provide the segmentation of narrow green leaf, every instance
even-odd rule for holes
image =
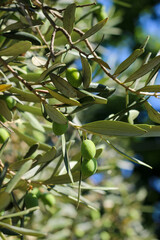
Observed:
[[[83,83],[84,88],[88,88],[92,80],[92,69],[88,61],[85,57],[81,56],[82,69],[82,73]]]
[[[7,105],[5,101],[0,99],[0,114],[5,117],[8,121],[11,121],[12,119],[12,114]]]
[[[57,148],[53,147],[52,148],[48,150],[48,151],[41,155],[38,155],[35,159],[36,161],[34,165],[33,163],[33,166],[44,163],[52,161],[55,157],[56,153],[56,149]]]
[[[131,5],[130,3],[119,0],[114,0],[114,4],[115,3],[119,5],[124,7],[131,8],[132,7],[132,3]]]
[[[144,103],[144,105],[148,113],[149,118],[154,122],[158,123],[159,125],[160,123],[160,113],[155,110],[150,104],[150,102],[149,104],[146,100]]]
[[[101,121],[97,121],[86,124],[79,127],[79,129],[84,130],[93,134],[103,135],[112,136],[140,136],[144,134],[145,134],[146,131],[143,129],[134,125],[125,122],[115,121],[103,120]]]
[[[108,69],[111,69],[109,65],[100,58],[96,57],[98,58],[94,57],[92,58],[90,58],[90,60],[94,60],[93,61],[98,63]]]
[[[98,187],[94,186],[87,185],[85,186],[81,186],[82,191],[83,190],[87,190],[100,191],[106,191],[117,190],[120,188],[114,187],[104,187],[96,186]],[[78,186],[72,185],[74,186],[70,186],[73,188],[78,188]]]
[[[137,90],[136,92],[160,92],[160,85],[150,85],[143,87]]]
[[[10,31],[12,32],[3,33],[2,35],[7,38],[12,39],[21,40],[25,40],[26,42],[26,40],[30,42],[35,45],[41,45],[41,41],[35,36],[34,35],[27,32],[20,32]]]
[[[58,90],[63,94],[68,97],[74,98],[78,96],[77,95],[76,89],[73,88],[70,83],[65,80],[59,76],[56,75],[52,73],[53,74],[50,74],[51,79],[53,83],[57,89]]]
[[[75,21],[75,17],[76,5],[75,3],[68,5],[65,10],[64,12],[63,21],[63,26],[66,31],[67,29],[67,31],[70,35],[72,32]]]
[[[50,74],[55,70],[61,67],[64,67],[66,65],[63,63],[57,63],[51,66],[41,74],[37,82],[40,83],[41,82]]]
[[[26,105],[18,103],[16,103],[16,107],[18,110],[27,112],[31,113],[35,115],[42,116],[42,113],[40,108],[33,106]]]
[[[151,72],[146,82],[145,81],[145,85],[148,85],[152,80],[152,85],[153,83],[152,79],[153,81],[154,79],[154,83],[158,75],[158,73],[160,69],[160,64],[158,64]]]
[[[104,19],[103,20],[99,22],[86,32],[85,33],[80,39],[79,41],[82,41],[86,39],[87,38],[88,38],[99,31],[106,23],[108,19],[108,18]]]
[[[15,133],[19,136],[21,140],[25,142],[30,146],[35,145],[33,144],[37,144],[37,140],[21,132],[17,129],[16,128],[12,128]],[[45,151],[50,149],[51,147],[49,145],[42,143],[39,142],[39,147],[37,148]]]
[[[3,223],[5,222],[0,222],[0,226],[4,228],[6,228],[12,231],[20,234],[25,235],[40,237],[46,237],[46,234],[39,231],[35,231],[33,230],[20,227],[13,226],[9,224]]]
[[[0,56],[17,56],[23,53],[24,53],[29,50],[32,45],[32,43],[28,41],[21,41],[17,43],[16,43],[9,47],[4,49],[0,50]]]
[[[19,100],[31,102],[40,102],[40,99],[34,94],[28,91],[24,91],[20,89],[13,87],[11,87],[8,91],[12,93],[16,93],[17,95],[17,97]]]
[[[41,124],[34,115],[28,112],[23,112],[25,113],[21,113],[24,119],[26,119],[33,128],[39,131],[44,133],[45,131],[42,125]]]
[[[17,212],[12,214],[8,214],[6,215],[0,216],[0,221],[7,218],[17,217],[21,216],[26,215],[29,213],[39,209],[39,207],[37,206],[35,207],[34,207],[27,209],[23,211]]]
[[[11,200],[10,194],[7,192],[3,192],[5,191],[1,192],[0,193],[0,212],[4,210],[9,204]]]
[[[46,112],[50,118],[53,122],[56,122],[60,124],[65,124],[67,123],[67,119],[59,110],[52,106],[48,104],[45,104],[44,107],[46,111]]]
[[[112,144],[107,140],[105,140],[110,146],[124,157],[129,160],[136,163],[144,166],[152,169],[152,167],[150,165],[146,164],[143,162],[139,160],[134,157],[132,157],[130,156],[118,149]]]
[[[73,179],[71,171],[68,157],[66,145],[65,135],[63,133],[62,138],[62,153],[64,161],[64,162],[66,169],[68,175],[72,183],[73,183]]]
[[[138,49],[136,49],[131,55],[118,66],[114,73],[115,76],[117,76],[127,69],[142,53],[143,55],[144,49],[142,48]]]
[[[105,85],[97,83],[94,83],[92,82],[89,87],[89,88],[86,89],[86,91],[91,92],[95,92],[102,93],[106,96],[104,97],[108,97],[114,93],[116,89],[115,88],[111,88]]]
[[[5,188],[5,192],[9,193],[13,192],[12,191],[20,180],[23,175],[29,170],[32,164],[32,160],[30,160],[25,163],[24,164],[16,174],[9,182],[7,185],[6,190]]]
[[[149,72],[154,68],[160,63],[160,56],[157,56],[151,60],[147,63],[143,65],[135,72],[128,77],[125,81],[125,83],[128,82],[134,81],[138,79],[143,76]]]
[[[51,95],[52,96],[61,102],[65,104],[67,104],[73,106],[81,106],[80,102],[79,102],[76,100],[72,98],[68,98],[61,94],[60,94],[55,91],[53,91],[47,88],[49,92]]]
[[[147,133],[143,134],[143,137],[160,137],[160,126],[153,125],[141,124],[136,124],[137,127],[141,127],[140,128],[145,130],[146,132]]]

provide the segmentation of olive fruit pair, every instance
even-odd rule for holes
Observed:
[[[86,178],[92,175],[96,172],[97,168],[97,160],[95,158],[96,152],[96,148],[94,143],[90,140],[87,139],[83,141],[81,147],[81,154],[83,158],[82,164],[81,167],[82,177]]]
[[[80,86],[82,82],[82,78],[80,72],[75,68],[68,68],[66,71],[66,77],[68,81],[72,86],[77,88],[78,87]]]

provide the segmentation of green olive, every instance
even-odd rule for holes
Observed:
[[[82,178],[87,178],[95,173],[97,169],[97,160],[94,158],[89,160],[88,159],[84,159],[82,162],[81,169],[82,174]]]
[[[7,96],[5,99],[7,105],[10,110],[12,110],[16,103],[15,98],[14,100],[11,96]]]
[[[25,198],[24,199],[25,205],[27,209],[38,206],[39,204],[38,203],[38,199],[36,195],[30,192],[31,193],[26,194]]]
[[[43,193],[40,197],[40,198],[44,204],[50,206],[50,207],[54,206],[54,205],[56,201],[55,202],[55,197],[50,193]]]
[[[11,137],[10,136],[6,129],[2,128],[0,128],[0,143],[3,144],[7,139],[7,138]]]
[[[65,124],[60,124],[56,122],[53,122],[53,124],[52,128],[55,135],[60,135],[64,134],[67,130],[68,126],[68,122]]]
[[[94,142],[93,142],[90,140],[87,139],[83,141],[81,145],[81,153],[82,157],[84,157],[86,159],[91,159],[95,157],[96,152],[96,148]]]
[[[68,68],[66,71],[66,77],[69,83],[74,87],[78,87],[80,86],[82,82],[82,78],[79,71],[75,68]]]

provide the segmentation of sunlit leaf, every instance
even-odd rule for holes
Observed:
[[[146,131],[134,125],[125,122],[115,121],[104,120],[100,121],[97,121],[86,124],[79,127],[79,129],[84,130],[93,134],[105,135],[110,136],[140,136],[144,134],[145,134]]]
[[[12,85],[10,84],[0,84],[0,92],[2,92],[6,91],[11,88]]]
[[[46,237],[46,234],[39,231],[35,231],[30,229],[19,227],[13,226],[9,224],[7,224],[1,221],[0,224],[1,227],[5,228],[17,233],[25,235],[40,237]]]
[[[24,164],[12,179],[11,179],[7,185],[6,190],[5,188],[5,192],[10,193],[11,193],[14,188],[15,188],[17,184],[20,180],[23,175],[29,170],[32,164],[32,160],[30,160],[25,163]]]
[[[160,92],[160,85],[150,85],[143,87],[137,90],[137,92]]]

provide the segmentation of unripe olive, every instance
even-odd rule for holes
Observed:
[[[51,207],[55,204],[56,200],[55,202],[55,197],[50,193],[43,193],[40,197],[40,198],[44,204],[49,206]]]
[[[3,144],[7,139],[7,137],[8,139],[10,135],[9,134],[6,129],[2,128],[0,128],[0,143]]]
[[[86,159],[91,159],[95,157],[96,152],[96,148],[94,143],[90,140],[87,139],[83,141],[81,145],[81,153],[82,157],[84,157]]]
[[[7,105],[10,110],[12,110],[16,103],[15,98],[14,100],[11,96],[7,96],[5,99]]]
[[[66,77],[69,83],[74,87],[78,87],[80,86],[82,82],[82,78],[79,71],[75,68],[68,68],[66,71]]]
[[[65,124],[60,124],[56,122],[53,122],[53,124],[52,128],[55,135],[61,135],[65,133],[68,127],[68,122]]]
[[[88,160],[89,159],[85,159],[82,161],[81,170],[82,174],[82,178],[86,178],[92,175],[96,172],[97,168],[97,160],[95,158]]]
[[[38,199],[36,195],[32,193],[28,193],[28,195],[27,193],[24,199],[25,205],[27,209],[38,206]]]

